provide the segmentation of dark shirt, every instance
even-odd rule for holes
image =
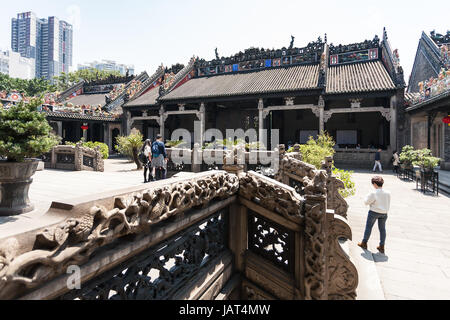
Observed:
[[[375,157],[375,161],[380,161],[381,159],[381,153],[380,152],[376,152]]]
[[[167,155],[165,145],[162,141],[156,141],[152,144],[154,145],[158,145],[159,150],[159,154],[156,155],[154,154],[153,153],[153,157],[157,158],[156,157],[162,154],[165,157],[163,158],[167,158]]]

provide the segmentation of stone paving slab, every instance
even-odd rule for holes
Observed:
[[[387,223],[386,255],[379,254],[376,249],[379,242],[379,233],[377,224],[375,224],[369,244],[369,250],[372,254],[386,299],[398,299],[402,300],[413,299],[427,300],[432,299],[450,299],[450,198],[444,195],[435,196],[425,195],[415,190],[416,184],[411,182],[404,182],[391,173],[386,172],[382,175],[385,180],[385,188],[391,192],[392,196],[391,210]],[[366,194],[373,190],[370,181],[375,174],[371,172],[357,171],[354,175],[357,190],[356,195],[347,199],[350,205],[349,214],[349,222],[352,228],[355,242],[362,241],[368,210],[363,202]],[[360,255],[365,252],[359,248]]]

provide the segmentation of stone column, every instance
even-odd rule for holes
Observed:
[[[324,131],[324,127],[325,123],[324,118],[324,114],[325,102],[322,96],[320,96],[319,101],[319,134],[322,134]]]
[[[83,137],[84,141],[89,141],[87,140],[88,138],[88,130],[83,130]],[[89,124],[87,123],[83,123],[83,126],[89,126]]]
[[[110,129],[110,124],[108,123],[103,123],[103,138],[104,136],[103,142],[108,145],[109,150],[111,151],[112,143],[111,144]]]
[[[264,103],[263,99],[259,99],[258,108],[258,114],[259,126],[259,130],[258,134],[259,142],[262,143],[263,141],[264,123],[264,117],[263,113],[264,109]]]
[[[165,141],[165,121],[167,118],[167,116],[165,112],[164,105],[162,105],[160,109],[160,118],[159,122],[160,128],[160,133],[162,137],[163,141]]]
[[[203,147],[205,130],[205,123],[206,119],[205,118],[206,112],[205,103],[201,103],[200,108],[200,129],[200,146]]]
[[[392,96],[390,100],[390,145],[391,151],[396,150],[397,148],[397,107],[396,109],[397,102],[397,98],[396,96]]]
[[[61,137],[63,137],[63,134],[62,121],[58,121],[56,122],[57,126],[57,135]]]

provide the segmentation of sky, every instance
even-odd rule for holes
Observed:
[[[0,48],[10,49],[11,33],[11,19],[21,12],[34,11],[39,18],[55,16],[74,25],[73,69],[76,70],[78,64],[105,59],[114,60],[119,63],[135,65],[137,72],[146,71],[152,75],[160,64],[170,66],[177,63],[187,64],[193,55],[210,61],[216,57],[214,51],[217,46],[220,56],[230,56],[251,47],[276,48],[289,47],[291,35],[295,36],[295,47],[303,47],[327,33],[328,43],[345,44],[372,40],[376,34],[381,38],[385,26],[387,30],[392,49],[398,49],[406,80],[408,82],[422,30],[428,33],[433,30],[443,34],[450,28],[450,0],[410,1],[399,0],[355,1],[342,1],[236,0],[166,0],[162,1],[144,0],[38,0],[8,0],[8,6],[3,5],[0,14]]]

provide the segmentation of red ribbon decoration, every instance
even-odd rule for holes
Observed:
[[[84,130],[88,130],[89,127],[87,126],[81,126],[81,129]]]
[[[447,116],[442,119],[442,123],[443,122],[447,124],[450,124],[450,115]]]

